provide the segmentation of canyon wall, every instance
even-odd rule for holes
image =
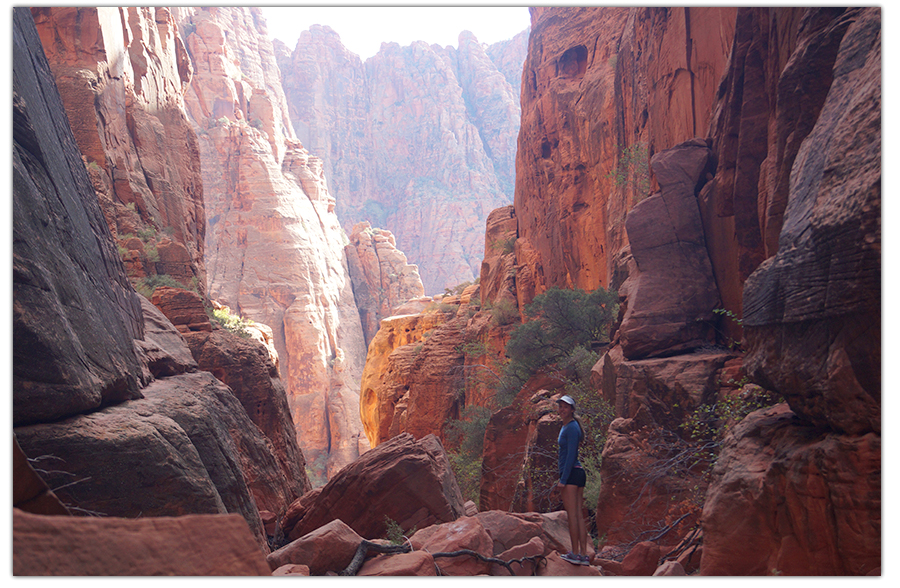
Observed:
[[[258,8],[203,8],[175,10],[195,72],[185,97],[186,109],[198,136],[208,223],[207,256],[210,296],[246,317],[271,326],[299,442],[317,483],[355,458],[368,447],[359,422],[358,389],[366,349],[344,249],[348,241],[334,211],[335,200],[327,188],[322,160],[309,153],[294,135],[271,41]]]
[[[693,566],[703,574],[876,574],[880,565],[880,354],[880,10],[874,9],[810,8],[535,8],[522,82],[522,108],[514,207],[495,210],[487,229],[499,251],[485,252],[477,307],[470,301],[434,325],[425,314],[393,320],[374,339],[364,383],[363,421],[373,443],[410,431],[439,413],[445,426],[469,405],[490,406],[490,395],[447,394],[468,364],[467,350],[487,351],[485,334],[497,328],[470,331],[488,306],[510,298],[520,312],[537,295],[553,287],[618,290],[621,311],[609,346],[593,369],[592,387],[616,412],[602,455],[600,497],[591,507],[598,532],[613,546],[629,546],[667,530],[672,538],[700,524],[704,545]],[[482,508],[552,508],[522,459],[554,451],[553,382],[526,384],[512,405],[494,413],[486,428],[481,482]],[[705,411],[766,404],[723,438],[707,439],[717,454],[705,476],[697,469],[659,469],[695,452],[692,422]],[[723,433],[743,414],[710,420]],[[425,371],[444,361],[443,378]]]
[[[532,10],[532,30],[522,87],[522,129],[519,136],[515,204],[519,222],[518,247],[530,253],[524,269],[529,285],[519,290],[521,303],[552,286],[592,289],[600,285],[618,288],[626,276],[628,237],[624,225],[626,212],[651,192],[648,160],[655,153],[705,133],[713,101],[729,55],[736,9],[709,8],[577,8],[565,9],[539,8]]]
[[[166,8],[102,7],[98,8],[35,8],[32,12],[71,125],[105,217],[125,261],[129,277],[138,279],[163,273],[200,292],[205,288],[204,235],[205,225],[203,191],[196,138],[184,112],[184,92],[192,77],[191,63],[170,11]]]
[[[880,310],[880,13],[879,9],[802,8],[538,8],[532,10],[532,33],[524,72],[515,205],[518,224],[516,288],[520,306],[547,288],[611,286],[619,291],[623,317],[609,351],[595,368],[596,384],[619,416],[603,454],[603,485],[597,509],[598,531],[621,542],[641,538],[634,509],[666,522],[690,512],[672,510],[685,496],[674,479],[657,478],[647,487],[639,479],[643,461],[649,473],[661,438],[647,432],[684,434],[683,422],[693,410],[733,396],[725,381],[754,381],[788,402],[752,419],[725,441],[703,509],[703,573],[868,573],[880,565]],[[683,375],[727,351],[689,390]],[[771,425],[771,457],[753,454],[756,437]],[[788,505],[770,514],[776,488],[789,487]],[[813,470],[825,496],[820,498],[799,478]],[[798,514],[823,509],[838,513],[836,522]],[[741,536],[765,536],[748,555]],[[750,398],[759,388],[739,387],[740,398]],[[729,516],[748,522],[734,533]],[[679,377],[665,363],[680,362]],[[639,497],[629,487],[653,489]]]
[[[23,455],[64,505],[66,514],[127,518],[233,513],[242,517],[245,539],[267,553],[268,542],[260,511],[283,512],[296,497],[310,489],[288,412],[278,410],[287,400],[273,375],[275,370],[266,347],[214,328],[204,312],[205,298],[188,290],[168,288],[192,298],[195,311],[180,327],[211,333],[225,356],[240,348],[255,359],[232,371],[234,390],[201,367],[179,330],[162,311],[132,289],[122,260],[117,254],[110,219],[100,211],[104,194],[98,194],[79,143],[68,122],[75,117],[60,95],[41,43],[49,39],[64,43],[57,33],[40,38],[35,23],[71,22],[84,34],[81,40],[95,42],[131,29],[146,31],[172,22],[154,11],[39,9],[17,8],[13,13],[13,293],[14,297],[13,432]],[[252,407],[258,394],[267,395],[266,407],[249,414],[242,403]],[[134,118],[161,132],[152,117],[142,117],[135,105]],[[122,55],[122,45],[105,45],[104,55]],[[205,367],[217,370],[216,361],[198,353]],[[108,63],[95,63],[85,75],[106,69]],[[16,475],[12,483],[18,488],[29,483]],[[86,127],[99,118],[88,109]],[[197,158],[183,162],[186,169],[198,166]],[[87,102],[113,108],[114,101]],[[128,138],[148,136],[136,129]]]
[[[406,48],[390,42],[365,63],[343,46],[338,36],[331,28],[317,25],[302,33],[294,51],[276,42],[291,119],[302,143],[323,160],[330,191],[337,200],[336,213],[347,230],[361,220],[393,232],[398,246],[419,269],[427,293],[433,294],[477,277],[483,252],[481,236],[489,211],[512,201],[516,139],[519,122],[518,94],[506,76],[515,77],[524,56],[522,38],[487,51],[470,32],[460,33],[458,49],[416,42]]]

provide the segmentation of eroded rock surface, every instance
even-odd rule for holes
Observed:
[[[132,519],[109,517],[73,517],[36,515],[13,509],[12,568],[15,576],[268,576],[270,570],[247,528],[245,521],[238,515],[199,515]]]
[[[143,326],[139,297],[129,284],[87,174],[29,11],[15,11],[13,21],[13,212],[13,389],[13,425],[50,421],[141,396],[142,372],[132,340],[142,338]]]
[[[392,520],[405,531],[415,528],[421,529],[435,523],[455,520],[464,514],[463,500],[441,444],[432,434],[416,441],[411,434],[402,434],[368,452],[342,470],[310,498],[302,497],[286,515],[283,524],[286,534],[292,538],[298,538],[338,518],[364,538],[372,539],[384,536],[386,529],[386,519]]]
[[[704,547],[701,562],[701,575],[865,575],[881,566],[881,440],[878,434],[854,435],[827,432],[802,423],[785,404],[749,415],[727,440],[714,472],[717,480],[710,489],[703,510]]]
[[[41,7],[31,10],[72,128],[108,225],[124,256],[129,277],[138,278],[166,273],[186,286],[206,283],[204,255],[204,197],[197,140],[185,113],[184,93],[193,73],[190,58],[168,7]]]
[[[279,59],[294,129],[309,150],[321,157],[342,224],[349,229],[361,220],[391,231],[412,263],[418,264],[425,290],[431,295],[477,276],[482,256],[481,232],[488,212],[512,200],[516,141],[519,122],[518,95],[479,41],[469,32],[460,33],[458,49],[416,42],[406,48],[390,42],[365,63],[343,46],[338,35],[329,27],[316,25],[302,32],[296,48],[282,48]],[[507,63],[524,60],[521,43],[498,49],[494,54],[506,70],[515,69]]]
[[[178,10],[178,21],[193,60],[194,74],[184,102],[198,136],[206,198],[209,282],[209,295],[236,313],[271,327],[297,437],[317,485],[368,448],[359,420],[358,389],[366,350],[344,250],[346,237],[334,213],[335,200],[327,189],[321,160],[304,149],[293,132],[271,41],[258,8],[206,7]]]
[[[354,295],[359,312],[367,348],[379,328],[382,319],[399,314],[404,304],[411,300],[424,298],[425,292],[417,266],[408,263],[406,255],[396,248],[396,240],[390,231],[371,227],[370,223],[365,221],[355,225],[349,237],[350,243],[346,248]]]

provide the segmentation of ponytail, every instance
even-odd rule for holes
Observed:
[[[582,423],[578,417],[573,412],[573,418],[577,423],[579,427],[580,433],[579,443],[584,440],[585,435],[584,430]]]

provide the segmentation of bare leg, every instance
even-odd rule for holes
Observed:
[[[581,553],[578,551],[580,544],[584,542],[579,540],[579,522],[581,519],[581,512],[577,504],[577,493],[578,487],[573,485],[565,485],[561,491],[561,495],[564,507],[567,513],[567,520],[570,537],[571,550],[573,554]]]
[[[576,487],[576,496],[575,501],[577,513],[576,519],[578,526],[579,549],[576,553],[584,555],[588,555],[587,546],[587,534],[586,525],[583,516],[583,503],[584,487]]]

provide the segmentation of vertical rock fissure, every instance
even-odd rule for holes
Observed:
[[[689,75],[691,106],[691,113],[692,135],[697,137],[696,91],[694,73],[692,69],[693,40],[691,30],[690,7],[684,7],[686,54],[686,67]]]

